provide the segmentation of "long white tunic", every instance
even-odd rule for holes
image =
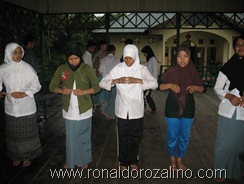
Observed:
[[[230,83],[230,82],[225,74],[224,74],[220,71],[214,88],[215,92],[221,100],[221,102],[219,106],[218,114],[228,118],[231,118],[236,110],[237,113],[236,118],[238,120],[244,120],[244,108],[239,106],[233,106],[227,98],[225,98],[226,93],[230,93],[238,97],[240,97],[239,92],[236,88],[231,91],[228,90]]]
[[[4,85],[8,94],[5,97],[5,113],[9,115],[17,117],[29,115],[34,114],[36,111],[36,105],[34,97],[34,94],[38,92],[41,88],[41,86],[37,76],[33,71],[34,70],[27,67],[26,67],[25,71],[19,71],[14,72],[12,71],[10,72],[1,70],[1,67],[0,70],[0,91],[2,91],[3,87],[3,83]],[[27,96],[23,98],[13,98],[11,95],[12,92],[18,92],[16,91],[22,92],[26,92]],[[25,66],[28,66],[27,62]],[[29,67],[31,67],[30,64]],[[20,61],[23,62],[25,61]],[[17,83],[18,80],[18,85]]]
[[[36,105],[34,97],[34,94],[38,92],[41,88],[40,83],[35,71],[32,66],[22,60],[18,62],[13,61],[12,57],[13,55],[13,51],[18,47],[20,47],[22,51],[22,58],[24,54],[23,48],[19,45],[15,43],[9,43],[6,47],[5,52],[5,56],[4,61],[5,63],[0,66],[0,91],[2,91],[4,83],[6,90],[7,94],[5,97],[5,113],[12,116],[18,117],[30,115],[35,113],[37,109],[36,110]],[[23,98],[15,98],[11,96],[11,92],[24,92],[28,95]]]
[[[138,78],[142,78],[143,84],[136,84],[136,89],[139,91],[130,91],[136,93],[140,95],[139,100],[134,98],[130,98],[133,96],[126,90],[123,90],[123,88],[117,86],[116,84],[117,92],[115,103],[115,115],[120,118],[125,119],[127,118],[127,113],[130,120],[131,119],[135,119],[142,118],[144,114],[144,105],[143,94],[143,90],[152,89],[156,89],[158,86],[156,79],[152,76],[150,72],[146,66],[140,65],[139,70],[141,71],[139,72],[141,76]],[[113,79],[124,77],[123,68],[124,63],[120,63],[113,68],[110,73],[105,76],[99,84],[100,86],[101,87],[109,91],[110,91],[112,86],[111,84]],[[125,76],[128,77],[130,76]],[[119,84],[122,85],[124,84]]]

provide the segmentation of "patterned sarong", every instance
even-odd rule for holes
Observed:
[[[6,114],[6,133],[7,153],[8,155],[11,160],[20,160],[18,161],[26,160],[30,160],[35,158],[41,155],[42,153],[42,149],[39,137],[38,127],[37,120],[37,115],[36,113],[31,115],[20,117],[14,117]]]

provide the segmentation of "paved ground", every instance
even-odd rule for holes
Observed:
[[[67,183],[71,184],[80,183],[101,183],[106,184],[121,183],[132,184],[157,183],[188,184],[195,183],[206,184],[216,183],[213,178],[214,174],[213,165],[214,143],[215,143],[217,124],[217,110],[219,101],[213,91],[209,90],[204,94],[196,94],[196,116],[192,129],[189,147],[185,157],[184,161],[188,169],[186,173],[174,173],[168,170],[169,160],[165,147],[165,133],[166,131],[163,112],[164,112],[164,106],[167,94],[166,92],[154,91],[153,96],[157,106],[158,111],[154,113],[145,112],[144,134],[140,150],[140,171],[131,173],[118,173],[117,156],[117,147],[116,122],[112,120],[109,121],[98,112],[93,117],[92,139],[93,157],[93,161],[89,166],[90,171],[83,172],[76,170],[64,173],[63,165],[65,161],[65,146],[64,123],[61,113],[60,95],[50,94],[39,94],[37,98],[39,110],[39,124],[41,141],[43,146],[43,155],[32,161],[32,165],[28,168],[19,167],[13,167],[6,154],[6,148],[4,134],[4,123],[3,106],[1,101],[1,112],[0,116],[1,120],[0,127],[0,149],[2,150],[0,154],[0,163],[1,167],[0,172],[1,183],[8,184],[12,183],[35,184],[44,184],[48,183],[58,184]],[[226,181],[224,184],[236,183],[241,184],[244,180],[239,181]]]

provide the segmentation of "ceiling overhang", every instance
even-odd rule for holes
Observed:
[[[112,13],[121,12],[183,12],[221,12],[226,13],[231,12],[244,13],[244,0],[2,0],[18,6],[22,7],[44,14],[50,14],[73,13],[99,13],[114,12]]]

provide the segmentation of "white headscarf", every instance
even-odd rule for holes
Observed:
[[[3,70],[8,70],[12,68],[15,68],[18,64],[19,62],[12,61],[14,60],[12,59],[14,50],[18,47],[20,47],[22,52],[22,59],[24,55],[24,50],[19,44],[15,43],[10,43],[6,45],[5,51],[4,62],[6,64],[2,65],[1,64],[1,68],[5,69]]]
[[[12,85],[16,87],[14,88],[17,88],[17,90],[22,90],[20,89],[21,83],[21,78],[24,73],[26,77],[27,75],[29,80],[30,80],[36,75],[36,71],[27,63],[22,60],[18,62],[15,62],[12,57],[13,57],[13,53],[15,49],[19,47],[22,51],[22,59],[24,55],[24,50],[19,44],[15,43],[8,43],[5,49],[4,64],[3,63],[0,67],[0,70],[3,72],[10,72],[13,74],[15,74],[15,78]]]
[[[134,62],[132,66],[128,67],[124,61],[123,63],[122,76],[125,77],[130,77],[139,78],[141,79],[140,63],[139,59],[138,50],[136,46],[131,44],[129,44],[125,46],[123,52],[123,57],[129,57],[133,58],[135,62]],[[142,95],[143,91],[141,86],[138,82],[138,84],[117,84],[117,87],[122,89],[124,92],[123,94],[129,97],[130,98],[138,100],[141,102],[142,98]]]

